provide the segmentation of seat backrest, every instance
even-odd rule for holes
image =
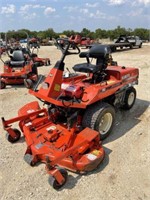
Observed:
[[[14,61],[24,61],[25,59],[24,55],[22,51],[23,50],[15,50],[14,52],[13,50],[12,59]]]
[[[90,51],[85,52],[81,52],[79,56],[82,58],[86,58],[87,60],[87,62],[89,62],[89,58],[95,58],[96,60],[96,65],[100,65],[104,70],[107,66],[109,54],[111,53],[111,50],[109,46],[108,45],[104,45],[96,44],[92,46],[89,50]]]
[[[89,57],[94,58],[104,58],[109,54],[111,53],[111,50],[109,46],[107,45],[103,45],[97,44],[95,45],[94,45],[90,48],[89,53]]]

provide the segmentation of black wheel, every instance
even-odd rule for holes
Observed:
[[[132,108],[135,102],[136,98],[136,91],[134,87],[130,87],[130,88],[126,90],[124,101],[124,105],[122,107],[123,109],[128,110]]]
[[[63,183],[61,184],[58,183],[56,179],[52,176],[49,176],[49,177],[48,181],[51,186],[55,189],[57,190],[61,188],[66,182],[68,177],[68,175],[67,171],[63,169],[59,169],[60,172],[64,178],[65,179]]]
[[[4,81],[0,81],[0,89],[2,89],[6,88],[6,83]]]
[[[130,46],[130,49],[134,48],[133,47],[132,43]]]
[[[111,132],[114,123],[115,117],[115,111],[114,107],[107,103],[103,102],[99,102],[95,104],[88,107],[84,114],[82,123],[83,127],[88,127],[97,131],[101,134],[100,135],[101,140],[105,139]]]
[[[142,42],[139,46],[140,49],[142,46]]]
[[[17,129],[13,129],[14,133],[15,131],[16,136],[13,138],[10,134],[9,136],[8,132],[6,136],[8,141],[12,143],[13,143],[17,142],[20,138],[21,134],[19,130]]]

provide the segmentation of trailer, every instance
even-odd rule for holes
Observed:
[[[125,48],[129,48],[132,49],[133,47],[137,47],[141,48],[142,46],[142,40],[137,36],[132,36],[120,35],[117,39],[113,40],[116,41],[112,44],[108,44],[110,47],[112,51],[113,52],[117,50],[117,48],[123,49],[125,46]]]

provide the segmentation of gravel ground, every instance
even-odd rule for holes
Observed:
[[[138,67],[140,71],[139,85],[135,86],[137,93],[137,99],[135,104],[130,111],[117,111],[116,116],[116,122],[112,133],[103,143],[106,154],[105,159],[98,169],[86,175],[82,176],[69,172],[69,176],[68,181],[64,187],[59,191],[55,191],[48,183],[48,176],[45,170],[45,166],[42,164],[32,168],[22,159],[25,152],[26,145],[22,137],[18,143],[10,144],[5,137],[5,132],[0,124],[0,176],[0,200],[16,200],[20,199],[27,200],[65,200],[69,199],[74,200],[126,200],[146,200],[150,199],[150,158],[149,154],[150,150],[150,81],[150,45],[145,45],[140,49],[126,50],[113,53],[114,60],[118,61],[118,65]],[[0,91],[0,116],[3,116],[7,119],[17,116],[18,109],[27,103],[36,100],[34,96],[29,95],[27,89],[22,86],[9,86],[5,89]],[[50,68],[54,66],[55,62],[60,58],[61,54],[59,50],[55,47],[40,47],[39,56],[50,57],[51,61],[51,67],[44,66],[39,68],[39,74],[47,74]],[[66,66],[70,68],[75,64],[82,62],[82,59],[75,55],[70,55],[66,61]],[[0,63],[0,71],[2,71],[2,63]],[[3,59],[7,59],[5,55]]]

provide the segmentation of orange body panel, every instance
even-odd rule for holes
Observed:
[[[45,80],[45,83],[47,83],[47,87],[43,88],[42,87],[37,91],[30,90],[30,93],[35,96],[44,100],[47,102],[52,103],[58,106],[64,106],[64,103],[60,100],[58,99],[59,95],[63,93],[69,86],[73,86],[75,89],[80,87],[85,89],[84,90],[81,102],[76,102],[78,101],[73,102],[65,101],[65,105],[74,108],[86,108],[88,104],[89,105],[100,100],[112,95],[120,89],[121,89],[128,85],[132,85],[137,84],[138,76],[139,76],[139,72],[137,68],[126,68],[119,66],[108,66],[106,71],[107,75],[106,79],[102,82],[94,84],[89,82],[90,78],[89,76],[89,78],[85,75],[73,75],[72,77],[64,78],[62,80],[62,70],[52,69],[50,73]],[[57,84],[58,91],[54,89]],[[54,80],[54,76],[56,80],[55,82]],[[56,75],[57,72],[57,77]]]

